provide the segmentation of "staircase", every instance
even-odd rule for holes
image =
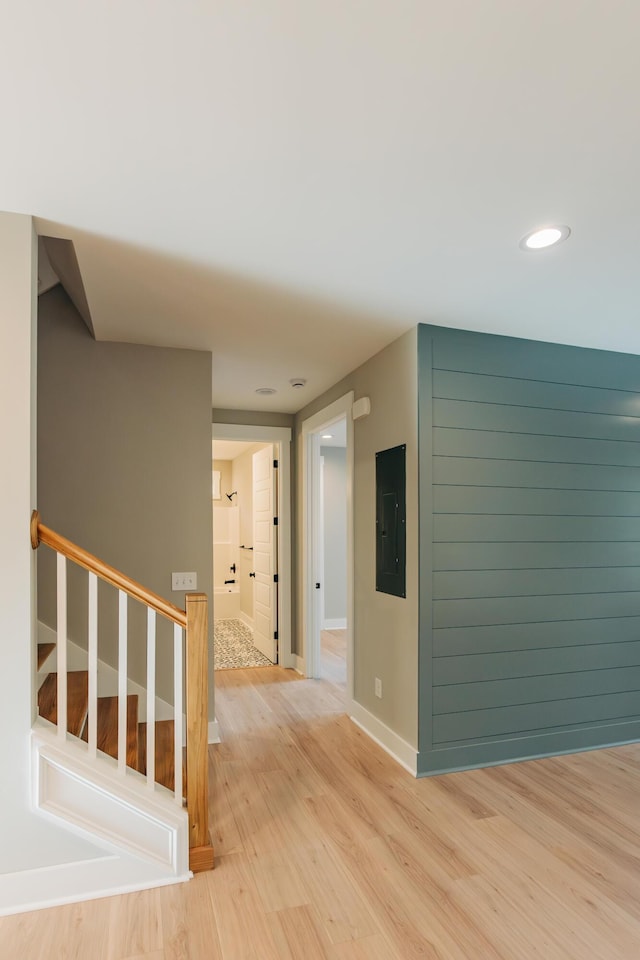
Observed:
[[[39,682],[37,696],[38,715],[32,734],[35,756],[35,806],[49,814],[57,815],[102,838],[166,863],[175,874],[183,874],[186,862],[192,872],[213,868],[213,853],[208,828],[208,792],[207,597],[203,594],[186,594],[184,611],[41,524],[36,510],[31,519],[31,540],[34,550],[44,543],[57,553],[57,642],[38,643],[37,656]],[[74,563],[88,571],[88,646],[80,661],[87,669],[68,669],[68,651],[74,649],[67,635],[67,562]],[[98,661],[98,578],[118,589],[117,670]],[[156,719],[156,617],[167,619],[173,627],[173,703],[157,702],[174,719]],[[129,644],[145,644],[144,638],[128,635],[128,605],[132,599],[146,608],[146,685],[131,684],[127,672]],[[42,672],[54,652],[57,663],[42,680]],[[141,713],[138,693],[131,693],[131,686],[146,700]],[[111,671],[113,681],[104,683],[103,673]],[[171,664],[164,663],[165,676]]]
[[[67,671],[67,733],[88,742],[88,671]],[[138,694],[128,694],[126,714],[126,766],[142,774],[147,775],[146,763],[147,723],[138,721]],[[155,720],[156,755],[155,760],[155,781],[173,792],[175,785],[175,768],[174,757],[175,725],[173,720]],[[117,760],[118,756],[118,698],[114,696],[103,696],[97,698],[97,750]],[[38,692],[38,716],[57,726],[57,672],[47,674]],[[40,670],[55,648],[55,643],[39,643],[38,648],[38,667]],[[183,758],[183,789],[186,796],[186,765]]]

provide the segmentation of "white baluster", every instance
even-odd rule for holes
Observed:
[[[155,789],[155,690],[156,668],[156,613],[151,608],[147,608],[147,694],[146,717],[147,726],[146,755],[147,785],[151,790]]]
[[[66,558],[58,552],[57,557],[57,716],[58,736],[66,740],[67,724],[67,577]]]
[[[89,755],[95,757],[97,750],[97,708],[98,686],[97,674],[98,654],[98,585],[97,576],[90,572],[88,576],[88,721],[88,749]]]
[[[124,774],[126,770],[127,715],[127,624],[127,594],[120,589],[119,594],[119,625],[118,668],[118,771]]]
[[[175,791],[175,802],[182,807],[183,803],[182,778],[183,730],[183,667],[182,628],[174,623],[174,745],[175,779],[174,787]]]

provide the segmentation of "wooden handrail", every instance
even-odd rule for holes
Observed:
[[[146,604],[158,613],[184,628],[187,628],[187,616],[186,612],[143,586],[131,578],[112,567],[66,538],[54,532],[40,522],[38,511],[33,510],[30,527],[32,548],[37,549],[41,542],[47,545],[118,589],[123,591],[133,598]]]
[[[212,869],[214,856],[208,828],[208,645],[207,637],[208,601],[205,593],[187,593],[185,597],[186,611],[179,608],[47,527],[40,522],[38,511],[34,510],[31,517],[30,532],[33,550],[43,543],[185,629],[186,653],[185,689],[186,693],[187,801],[187,811],[189,823],[190,869],[195,872]],[[175,757],[175,764],[179,763],[181,758]]]

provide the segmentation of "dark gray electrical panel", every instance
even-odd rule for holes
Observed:
[[[399,597],[406,597],[406,445],[402,445],[376,453],[376,590]]]

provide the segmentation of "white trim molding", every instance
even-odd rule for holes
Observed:
[[[347,618],[325,619],[323,623],[323,630],[336,630],[347,629]]]
[[[193,875],[168,876],[159,868],[139,859],[121,853],[108,852],[94,858],[0,875],[0,917],[46,908],[124,894],[187,881]]]
[[[317,482],[320,440],[320,433],[338,420],[346,418],[347,550],[347,697],[345,707],[349,714],[354,691],[354,426],[352,415],[354,393],[351,391],[302,422],[302,556],[302,610],[304,673],[312,679],[319,676],[319,628],[322,622],[318,604],[314,573],[319,505]]]
[[[208,744],[213,744],[221,742],[221,735],[219,723],[217,719],[208,722]]]
[[[417,777],[417,750],[355,700],[351,704],[351,720],[366,734],[383,749],[406,770],[413,776]]]

